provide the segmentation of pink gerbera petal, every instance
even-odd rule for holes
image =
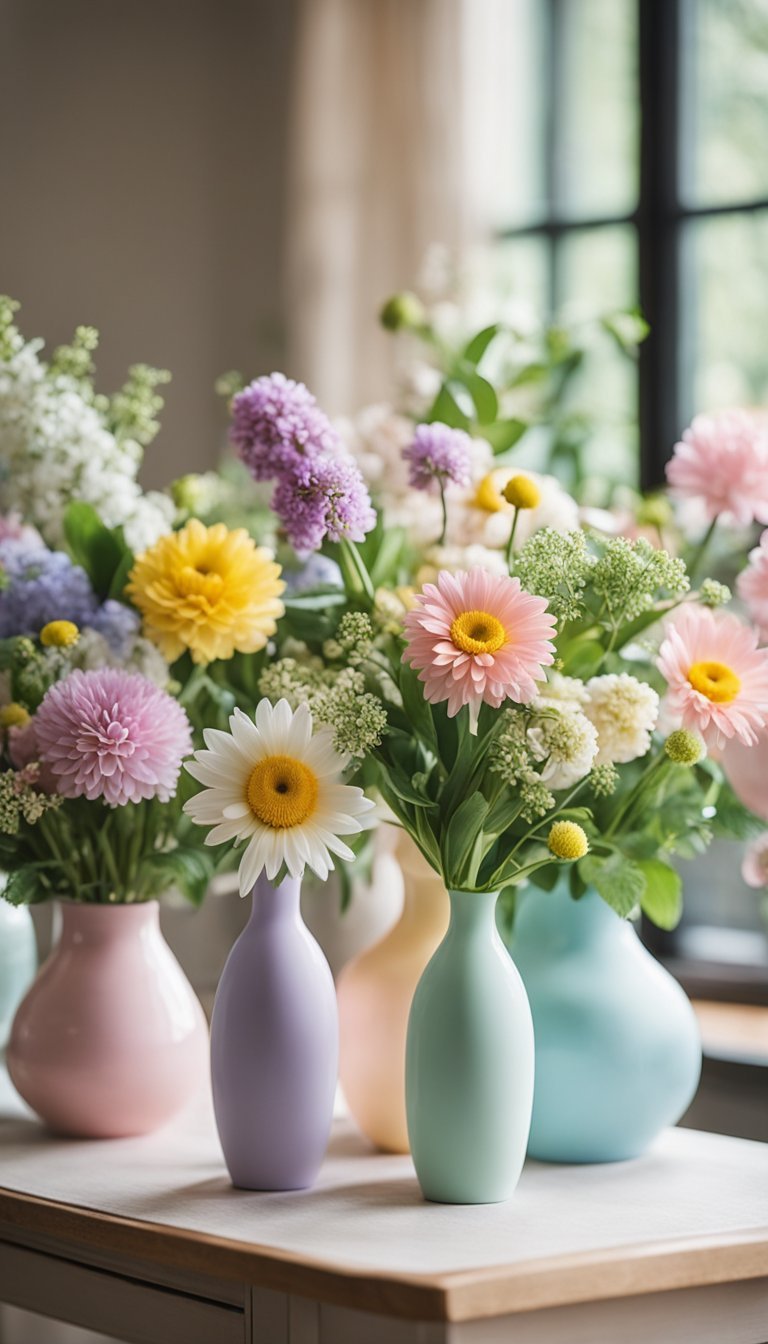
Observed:
[[[437,585],[427,584],[416,599],[417,605],[405,618],[407,645],[402,659],[418,671],[428,703],[447,702],[449,717],[455,716],[464,705],[469,706],[471,723],[474,731],[480,706],[484,702],[498,708],[506,698],[524,704],[536,695],[536,682],[544,679],[544,667],[552,663],[555,650],[551,639],[556,625],[544,599],[525,593],[518,579],[495,575],[479,567],[467,572],[439,574]]]
[[[669,714],[683,726],[699,733],[708,746],[722,748],[728,739],[735,738],[750,747],[768,721],[768,650],[758,648],[758,634],[733,615],[714,611],[689,603],[684,606],[669,623],[659,652],[658,665],[668,684],[666,707]]]
[[[768,529],[762,533],[759,546],[750,552],[748,567],[739,575],[737,586],[739,595],[746,604],[751,618],[755,623],[763,640],[768,640]]]

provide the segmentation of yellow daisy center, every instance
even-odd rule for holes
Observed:
[[[247,800],[255,817],[265,825],[280,830],[300,826],[315,810],[319,792],[317,776],[304,762],[287,755],[273,755],[263,759],[254,767],[249,777],[247,787]]]
[[[454,646],[463,652],[474,655],[496,653],[507,641],[506,632],[501,622],[492,614],[478,610],[472,610],[459,614],[453,621],[450,628],[450,636]]]
[[[739,693],[741,686],[740,678],[729,666],[720,662],[706,660],[697,662],[691,666],[688,672],[688,681],[693,688],[714,703],[727,703],[733,701]]]

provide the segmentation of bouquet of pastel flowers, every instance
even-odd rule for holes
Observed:
[[[678,860],[703,851],[714,835],[748,835],[756,820],[734,795],[718,758],[732,740],[751,748],[768,722],[768,656],[755,629],[726,609],[731,591],[716,578],[698,578],[712,527],[699,544],[674,554],[638,528],[629,536],[587,523],[574,500],[553,519],[541,508],[548,483],[535,473],[499,466],[477,500],[472,461],[482,448],[468,431],[432,416],[413,424],[401,451],[412,497],[425,500],[422,537],[375,505],[359,464],[306,389],[279,374],[258,379],[233,398],[233,442],[257,481],[272,481],[279,546],[295,550],[308,584],[286,600],[268,659],[259,664],[257,722],[233,715],[229,734],[210,733],[190,770],[204,787],[185,807],[213,844],[248,840],[240,868],[243,892],[262,874],[276,884],[312,869],[324,878],[335,854],[349,859],[346,837],[367,823],[365,793],[375,792],[449,890],[452,912],[448,935],[424,973],[411,1007],[406,1066],[407,1129],[422,1188],[432,1198],[471,1201],[505,1197],[517,1180],[530,1126],[533,1091],[533,1038],[527,1001],[495,929],[497,898],[533,1003],[535,976],[525,965],[526,924],[537,907],[557,911],[555,933],[535,939],[533,966],[553,967],[567,942],[570,917],[560,897],[594,924],[601,906],[616,932],[638,910],[664,928],[673,928],[682,913]],[[648,1108],[630,1085],[604,1110],[618,1137],[600,1151],[627,1157],[683,1111],[694,1089],[701,1058],[691,1009],[675,982],[654,967],[639,1024],[605,996],[599,1009],[613,1008],[612,1041],[647,1039],[647,1054],[673,1081]],[[601,1145],[580,1144],[579,1087],[575,1082],[561,1104],[535,1103],[532,1149],[544,1156],[596,1156]],[[463,512],[480,508],[504,522],[484,543],[445,548],[454,500]],[[548,1055],[543,1017],[536,1016],[541,1097],[563,1048]],[[614,952],[632,986],[643,949],[634,935]],[[567,1139],[553,1142],[541,1109],[569,1117]],[[755,472],[764,458],[764,431],[754,422],[748,454]],[[695,488],[675,480],[691,444],[691,434],[676,451],[669,477],[682,494]],[[558,1017],[585,1021],[586,1003],[563,1003]],[[738,503],[725,495],[712,507],[726,522]],[[501,1087],[493,1054],[515,1064]],[[602,963],[611,966],[611,940],[602,939]],[[720,473],[720,483],[736,489],[734,474]]]

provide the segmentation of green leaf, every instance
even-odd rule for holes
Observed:
[[[650,327],[638,309],[634,309],[626,311],[620,311],[606,316],[601,319],[601,325],[606,332],[611,335],[623,353],[631,355],[636,354],[637,346],[649,335]]]
[[[646,888],[646,879],[642,865],[616,852],[605,858],[596,854],[589,854],[578,863],[578,872],[584,882],[595,887],[602,898],[622,917],[626,918],[641,901]]]
[[[470,421],[468,416],[464,414],[447,384],[443,383],[434,401],[425,418],[426,423],[441,422],[453,428],[458,428],[466,430],[470,427]]]
[[[50,886],[41,880],[40,871],[46,869],[57,869],[61,865],[51,860],[43,860],[29,863],[9,873],[0,894],[9,904],[16,906],[36,904],[49,898],[51,894]]]
[[[110,599],[118,601],[123,600],[124,591],[134,564],[134,557],[131,551],[126,550],[120,563],[114,572],[107,595]]]
[[[462,359],[468,363],[476,366],[480,361],[491,343],[502,328],[501,323],[495,323],[479,331],[466,345],[462,353]]]
[[[309,611],[325,611],[330,607],[344,607],[347,601],[345,593],[336,587],[332,589],[314,590],[287,599],[284,604],[287,613],[299,613]]]
[[[150,855],[143,861],[142,868],[148,868],[160,877],[167,879],[168,885],[175,884],[190,902],[196,906],[201,905],[216,867],[216,859],[211,850],[197,847],[179,845],[176,849],[165,852],[157,852]]]
[[[109,596],[115,577],[125,567],[126,556],[130,556],[119,529],[111,530],[105,527],[92,506],[82,501],[74,501],[68,505],[63,517],[64,533],[73,558],[86,572],[97,595],[104,600]]]
[[[417,672],[408,664],[402,663],[399,670],[399,689],[402,697],[404,713],[416,733],[432,748],[436,750],[437,740],[435,728],[430,707],[424,696],[424,684],[419,680]]]
[[[645,875],[646,887],[641,900],[642,911],[659,927],[666,930],[673,930],[679,922],[682,912],[682,883],[679,873],[667,864],[656,858],[639,860],[638,865]]]
[[[479,793],[474,793],[464,800],[456,810],[449,822],[443,838],[442,851],[446,876],[452,887],[460,890],[460,884],[470,864],[473,847],[489,809],[488,801]]]
[[[747,840],[755,838],[765,830],[765,822],[758,817],[742,804],[729,784],[723,779],[715,801],[715,814],[710,823],[713,834],[721,838]]]
[[[455,377],[468,391],[473,403],[478,423],[483,426],[493,424],[498,414],[498,401],[495,390],[489,381],[481,376],[475,369],[465,365],[460,365],[455,371]]]
[[[572,641],[563,652],[563,670],[567,675],[587,680],[596,673],[603,659],[604,651],[601,643],[591,638],[583,638]]]
[[[518,418],[499,419],[493,424],[483,425],[483,437],[490,443],[495,455],[499,455],[511,449],[522,437],[529,427],[529,423]]]

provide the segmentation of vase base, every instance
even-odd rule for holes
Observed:
[[[276,1177],[251,1176],[244,1174],[237,1175],[229,1172],[230,1178],[233,1188],[254,1193],[285,1193],[305,1191],[310,1189],[315,1185],[318,1173],[314,1172],[311,1176],[289,1177],[283,1179]]]
[[[444,1205],[463,1206],[476,1206],[500,1204],[510,1201],[514,1194],[514,1189],[504,1193],[483,1193],[469,1194],[465,1192],[450,1193],[446,1191],[440,1192],[435,1191],[429,1192],[422,1189],[422,1193],[425,1201]]]

